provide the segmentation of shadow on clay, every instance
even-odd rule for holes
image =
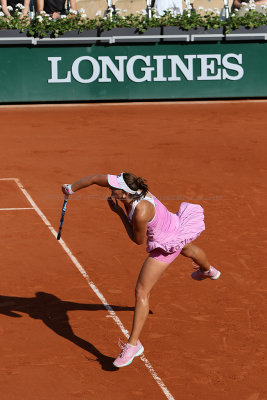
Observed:
[[[103,354],[91,343],[75,335],[69,322],[68,311],[82,310],[89,311],[96,311],[100,310],[107,311],[103,304],[87,304],[64,301],[55,296],[55,295],[43,292],[37,292],[35,297],[30,298],[7,296],[0,296],[0,314],[15,318],[19,318],[23,316],[19,314],[21,312],[27,314],[32,318],[41,320],[46,326],[60,336],[70,341],[96,357],[95,361],[99,362],[103,370],[108,371],[116,371],[119,369],[113,365],[114,358]],[[114,311],[134,311],[134,307],[112,306],[111,306]]]

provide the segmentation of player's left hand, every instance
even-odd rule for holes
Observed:
[[[119,205],[116,199],[115,198],[115,202],[111,197],[108,197],[107,201],[109,206],[112,211],[118,214],[122,212],[123,210]]]

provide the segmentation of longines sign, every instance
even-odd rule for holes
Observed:
[[[152,82],[172,82],[184,80],[191,81],[195,80],[200,81],[216,81],[225,80],[236,81],[242,79],[244,75],[244,69],[242,65],[242,54],[227,53],[223,56],[220,54],[191,54],[180,57],[179,55],[136,55],[129,57],[122,55],[116,55],[113,60],[110,56],[100,56],[96,57],[88,56],[82,56],[75,59],[64,74],[61,70],[63,60],[61,56],[51,57],[47,57],[50,64],[51,74],[48,80],[48,84],[70,83],[74,80],[83,84],[89,84],[96,81],[100,83],[106,83],[114,81],[123,82],[127,79],[135,83]],[[197,61],[199,64],[198,72],[195,72]],[[84,70],[82,75],[80,72],[82,65]]]
[[[267,42],[176,43],[136,44],[75,45],[15,46],[2,46],[0,54],[0,73],[1,79],[0,102],[4,103],[19,102],[50,102],[143,100],[210,99],[267,97]]]

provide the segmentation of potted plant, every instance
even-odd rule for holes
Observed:
[[[2,11],[0,13],[0,45],[21,44],[28,44],[31,42],[31,38],[28,37],[28,32],[27,30],[30,24],[30,20],[27,16],[23,16],[20,6],[23,7],[22,5],[18,4],[19,7],[16,9],[12,17],[6,17]],[[11,6],[7,6],[10,7],[10,11],[13,11]]]
[[[225,24],[225,37],[227,41],[239,40],[254,41],[267,39],[267,5],[262,5],[262,12],[256,11],[255,7],[256,7],[255,3],[251,1],[249,4],[244,4],[241,10],[236,10],[232,13],[228,19]]]
[[[138,25],[139,17],[140,16],[132,14],[126,15],[120,15],[120,10],[111,10],[111,12],[107,14],[104,18],[101,18],[100,23],[100,36],[104,38],[107,37],[121,37],[121,39],[116,39],[121,43],[125,42],[129,42],[129,39],[123,37],[135,36],[138,34],[137,25]]]
[[[94,19],[88,19],[85,14],[72,11],[66,15],[62,15],[60,19],[56,20],[53,19],[44,12],[34,18],[29,29],[29,34],[41,39],[37,44],[85,44],[91,44],[96,42],[96,38],[98,35],[98,20]]]
[[[121,15],[116,9],[116,13],[112,15],[107,15],[107,17],[102,19],[101,23],[100,36],[103,37],[115,37],[116,41],[120,43],[126,42],[128,43],[137,42],[141,43],[146,42],[158,42],[160,39],[160,37],[155,37],[161,35],[161,27],[158,21],[154,18],[148,19],[144,9],[143,12],[134,14],[126,15]],[[146,36],[152,36],[147,38]]]
[[[53,36],[56,42],[63,44],[89,44],[96,43],[97,41],[99,25],[99,18],[90,19],[85,15],[83,8],[79,12],[72,10],[61,18],[54,27]]]
[[[223,36],[223,23],[218,15],[211,10],[207,10],[204,16],[188,8],[187,8],[182,15],[179,14],[175,16],[168,12],[167,11],[160,21],[163,26],[163,34],[170,36],[162,39],[164,41],[207,41],[220,40]]]
[[[12,17],[6,17],[0,10],[0,44],[27,44],[31,43],[40,44],[91,44],[106,39],[113,43],[117,42],[122,43],[166,42],[193,41],[244,40],[267,40],[267,5],[258,6],[252,0],[244,4],[241,10],[235,10],[225,21],[220,17],[218,11],[206,10],[202,13],[200,6],[198,13],[189,5],[183,13],[175,15],[167,10],[163,16],[157,16],[153,10],[152,15],[149,19],[146,10],[133,14],[128,15],[115,8],[110,9],[104,17],[87,18],[83,10],[76,11],[70,10],[66,15],[62,15],[60,19],[54,20],[44,12],[36,16],[31,20],[23,14],[23,5],[18,4],[15,12]]]

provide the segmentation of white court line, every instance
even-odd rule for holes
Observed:
[[[73,263],[85,279],[90,287],[103,304],[110,316],[118,326],[126,337],[129,338],[129,333],[124,327],[122,323],[116,314],[103,295],[95,285],[90,279],[88,275],[82,266],[66,244],[61,238],[59,243],[70,258]],[[15,181],[19,188],[25,196],[29,202],[48,228],[55,238],[57,238],[57,233],[48,220],[36,204],[30,195],[17,178],[0,178],[0,180],[11,180]],[[168,400],[175,400],[161,379],[157,374],[152,366],[146,357],[143,354],[140,358],[144,363],[146,367]]]
[[[30,207],[32,208],[0,208],[0,211],[6,211],[21,210],[34,210],[34,208]]]

